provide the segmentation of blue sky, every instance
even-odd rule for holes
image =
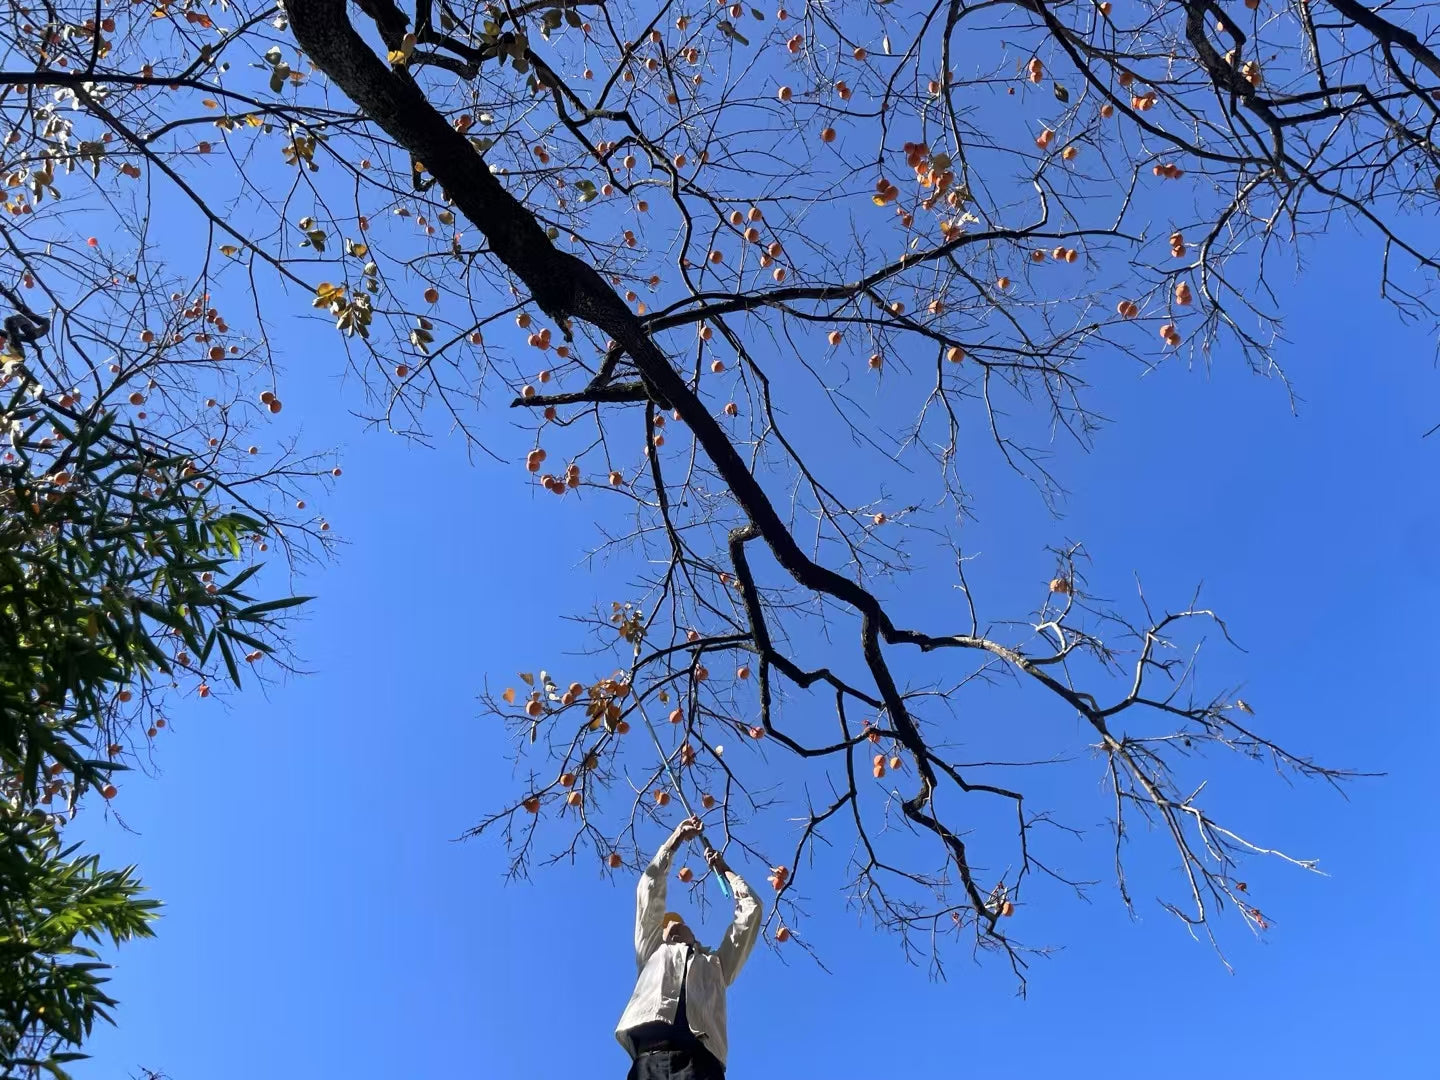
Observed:
[[[1436,441],[1419,438],[1440,416],[1430,340],[1363,296],[1340,308],[1325,299],[1351,290],[1340,237],[1292,293],[1288,361],[1304,406],[1293,418],[1279,389],[1220,356],[1210,372],[1174,365],[1144,378],[1118,359],[1099,400],[1113,421],[1092,455],[1065,454],[1066,518],[1050,519],[1032,491],[983,463],[974,582],[999,598],[1029,597],[1050,566],[1044,544],[1084,538],[1116,594],[1136,571],[1150,594],[1183,598],[1198,579],[1249,653],[1217,652],[1212,678],[1241,680],[1267,732],[1328,762],[1388,774],[1351,785],[1349,803],[1318,785],[1287,786],[1262,767],[1218,768],[1215,799],[1262,838],[1321,862],[1329,877],[1257,863],[1250,878],[1276,925],[1262,944],[1234,923],[1222,935],[1235,975],[1137,889],[1140,920],[1131,923],[1110,886],[1099,769],[1055,707],[1012,692],[1016,720],[1071,734],[1071,772],[1090,843],[1056,849],[1099,879],[1088,904],[1047,892],[1020,912],[1027,940],[1064,947],[1033,967],[1026,1001],[1003,965],[949,952],[945,982],[905,964],[894,942],[842,908],[833,890],[812,893],[800,930],[834,972],[826,975],[796,951],[759,947],[731,996],[731,1075],[859,1076],[968,1068],[1085,1077],[1189,1067],[1229,1075],[1426,1076],[1434,1063],[1426,1038],[1436,947],[1431,786],[1437,716],[1427,620],[1440,596],[1434,565]],[[129,779],[117,804],[133,834],[95,815],[81,821],[112,862],[135,860],[167,907],[158,940],[124,949],[114,981],[121,1024],[97,1032],[79,1077],[119,1076],[143,1064],[184,1080],[303,1075],[623,1076],[626,1063],[610,1032],[631,988],[631,876],[609,882],[588,862],[542,869],[531,883],[505,883],[499,844],[453,838],[515,791],[503,730],[475,702],[484,680],[538,667],[566,641],[557,616],[611,598],[603,577],[580,569],[576,556],[594,535],[582,509],[537,500],[513,468],[467,459],[453,441],[428,451],[370,431],[338,407],[334,372],[296,362],[286,400],[310,445],[339,444],[346,475],[323,509],[349,543],[337,561],[300,584],[319,596],[297,634],[310,674],[261,693],[178,711],[155,780]],[[325,329],[301,323],[289,353],[328,347]],[[712,908],[700,932],[713,940],[722,926]]]

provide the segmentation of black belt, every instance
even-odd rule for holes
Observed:
[[[678,1051],[694,1052],[699,1051],[708,1052],[700,1038],[688,1031],[683,1033],[677,1030],[677,1025],[664,1025],[665,1030],[648,1032],[641,1030],[632,1033],[631,1037],[637,1056],[648,1053]]]
[[[636,1051],[637,1056],[648,1054],[681,1051],[692,1053],[703,1052],[705,1048],[701,1042],[693,1039],[688,1041],[678,1039],[653,1041],[637,1046]]]

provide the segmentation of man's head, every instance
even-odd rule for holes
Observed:
[[[662,941],[666,943],[679,943],[691,945],[696,944],[696,940],[692,931],[685,922],[682,916],[674,912],[667,912],[662,919]]]

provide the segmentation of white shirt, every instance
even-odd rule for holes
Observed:
[[[677,942],[667,944],[661,941],[662,919],[665,909],[668,872],[672,854],[668,847],[660,850],[641,876],[638,888],[635,933],[636,960],[639,973],[632,996],[616,1028],[616,1038],[633,1058],[635,1050],[628,1033],[637,1026],[659,1020],[673,1024],[677,1012],[681,983],[684,979],[687,1018],[691,1030],[723,1065],[728,1051],[726,1028],[726,988],[734,981],[752,949],[760,929],[761,907],[745,881],[732,871],[726,874],[735,899],[735,915],[718,949],[712,951],[697,944],[686,972],[687,946]]]

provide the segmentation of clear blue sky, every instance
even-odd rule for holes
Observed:
[[[1440,416],[1431,342],[1364,297],[1339,309],[1326,298],[1354,287],[1350,241],[1332,236],[1291,301],[1289,365],[1305,404],[1294,419],[1280,390],[1222,356],[1210,373],[1173,366],[1144,379],[1118,358],[1097,402],[1114,421],[1091,456],[1065,455],[1060,473],[1074,492],[1063,521],[1048,519],[1031,490],[984,465],[982,521],[970,528],[980,587],[1029,598],[1050,567],[1043,545],[1083,537],[1117,591],[1138,571],[1151,594],[1179,600],[1199,577],[1249,654],[1216,652],[1215,680],[1242,679],[1266,731],[1329,762],[1389,774],[1351,786],[1349,803],[1319,785],[1288,787],[1261,767],[1220,770],[1216,800],[1266,840],[1322,862],[1327,878],[1276,865],[1256,866],[1252,879],[1276,925],[1263,944],[1232,923],[1224,931],[1234,976],[1138,889],[1140,920],[1131,923],[1111,888],[1097,762],[1070,765],[1092,849],[1060,848],[1072,866],[1100,878],[1088,905],[1052,890],[1020,913],[1028,940],[1065,947],[1032,968],[1029,1000],[1018,1000],[1007,969],[951,951],[944,983],[904,963],[894,943],[841,908],[833,891],[814,893],[802,930],[834,972],[761,945],[731,995],[732,1077],[988,1074],[1091,1077],[1148,1072],[1327,1077],[1431,1075],[1436,945],[1432,775],[1439,750],[1431,621],[1440,593],[1434,562],[1440,441],[1419,438]],[[118,1077],[143,1064],[186,1080],[312,1075],[362,1080],[408,1076],[623,1076],[627,1064],[610,1032],[631,988],[632,877],[607,882],[589,862],[542,869],[531,883],[505,884],[499,844],[452,839],[514,792],[503,732],[475,703],[485,679],[541,666],[565,637],[557,616],[613,595],[576,557],[594,536],[582,509],[536,500],[515,469],[468,461],[453,442],[428,451],[370,432],[337,406],[334,365],[295,361],[334,352],[324,327],[300,324],[293,339],[286,412],[304,418],[307,443],[343,445],[344,481],[322,508],[349,543],[337,563],[301,583],[319,595],[297,637],[312,674],[272,690],[178,712],[157,780],[129,779],[118,804],[134,835],[94,814],[82,825],[112,861],[135,860],[167,907],[157,940],[124,949],[114,983],[121,1024],[98,1031],[79,1077]],[[1055,706],[1016,696],[1016,723],[1040,717],[1067,732]],[[713,940],[722,926],[713,910],[700,931]]]

